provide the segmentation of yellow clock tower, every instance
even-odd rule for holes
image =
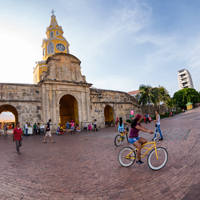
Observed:
[[[64,33],[61,26],[59,26],[57,22],[56,17],[54,14],[54,13],[53,9],[52,12],[51,21],[49,27],[47,27],[46,32],[46,39],[43,39],[42,45],[43,53],[43,61],[38,61],[33,73],[34,74],[33,79],[33,83],[36,84],[40,81],[40,75],[41,75],[43,71],[47,71],[46,61],[48,58],[49,57],[57,53],[64,53],[68,54],[69,52],[69,45],[68,41],[64,38],[63,33]]]

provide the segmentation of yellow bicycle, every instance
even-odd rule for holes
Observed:
[[[123,137],[124,133],[121,133],[117,135],[116,136],[114,140],[114,142],[115,146],[119,147],[122,143],[124,141],[125,137]],[[125,128],[126,132],[126,137],[128,144],[129,142],[129,130],[128,126]]]
[[[141,158],[145,156],[151,149],[153,149],[149,154],[147,160],[148,166],[153,170],[159,170],[164,167],[167,162],[168,158],[168,153],[166,149],[162,147],[156,147],[156,143],[154,139],[154,142],[152,142],[146,143],[142,145],[142,149],[146,149],[147,150],[141,157]],[[119,153],[119,157],[118,155],[119,162],[122,166],[127,167],[131,166],[135,161],[136,160],[137,148],[134,149],[130,147],[126,147],[122,149],[121,150]],[[149,148],[144,146],[152,144],[154,144]]]

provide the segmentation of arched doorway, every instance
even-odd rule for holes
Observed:
[[[104,110],[105,121],[105,125],[111,125],[113,123],[114,125],[114,115],[112,107],[108,105],[107,104]]]
[[[0,108],[0,116],[1,114],[0,118],[1,126],[2,128],[5,122],[6,123],[10,126],[9,127],[13,128],[13,125],[16,126],[16,122],[18,121],[18,113],[16,109],[16,108],[11,105],[7,104],[3,105],[1,105]]]
[[[71,95],[64,95],[60,100],[60,123],[62,123],[64,129],[65,127],[66,129],[66,123],[68,120],[70,123],[72,119],[75,123],[79,124],[78,109],[78,104],[76,99]]]

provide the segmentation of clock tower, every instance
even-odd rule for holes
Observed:
[[[38,61],[34,70],[33,75],[34,73],[33,79],[33,83],[36,84],[40,81],[40,75],[41,75],[43,71],[47,71],[46,60],[51,56],[57,53],[64,53],[69,54],[69,44],[68,42],[63,35],[64,32],[63,31],[62,27],[58,25],[56,18],[56,17],[54,14],[55,11],[52,10],[51,20],[50,23],[49,27],[46,28],[46,39],[43,39],[42,46],[43,59],[42,61]]]

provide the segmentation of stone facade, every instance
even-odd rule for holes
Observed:
[[[123,117],[124,120],[129,118],[130,110],[134,110],[137,113],[143,114],[141,108],[136,100],[127,93],[108,90],[104,90],[91,88],[92,84],[86,82],[86,78],[81,73],[80,60],[71,54],[58,53],[47,59],[46,63],[48,68],[47,72],[43,72],[41,76],[41,80],[37,85],[27,84],[6,84],[4,83],[0,84],[0,113],[6,110],[16,114],[22,126],[27,121],[33,125],[33,123],[38,123],[45,124],[50,119],[52,119],[52,130],[56,130],[57,126],[60,121],[60,115],[61,99],[65,96],[73,96],[75,102],[74,107],[74,112],[77,112],[77,119],[74,121],[78,121],[80,126],[83,127],[84,123],[91,123],[94,119],[98,119],[98,126],[103,127],[105,126],[104,108],[108,105],[112,108],[113,117],[113,121],[115,121],[117,117]],[[4,105],[8,105],[7,109]],[[70,117],[69,115],[64,117]]]
[[[0,113],[4,111],[8,111],[12,112],[15,116],[16,120],[20,121],[22,125],[23,124],[28,121],[30,122],[34,122],[43,123],[42,118],[42,100],[41,89],[42,88],[37,85],[25,84],[13,84],[1,83],[0,86]]]
[[[104,110],[107,105],[111,106],[112,109],[114,114],[114,123],[117,117],[122,117],[123,120],[129,119],[130,113],[131,109],[132,110],[136,113],[142,114],[142,112],[141,108],[138,104],[137,100],[135,100],[132,96],[127,93],[118,91],[107,90],[97,89],[90,88],[90,108],[91,118],[92,120],[97,119],[98,121],[98,125],[104,128],[105,124],[105,119]]]

